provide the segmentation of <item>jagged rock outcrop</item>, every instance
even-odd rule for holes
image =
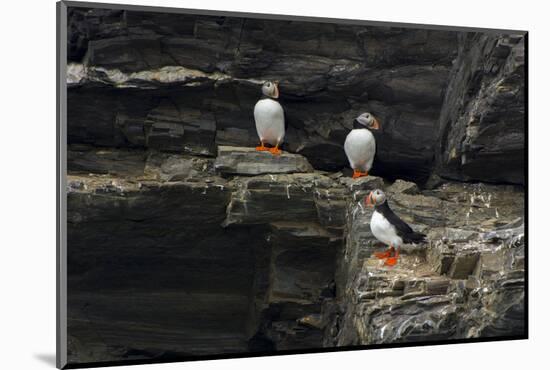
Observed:
[[[214,165],[216,170],[225,175],[251,175],[268,174],[291,173],[300,173],[313,172],[313,168],[304,156],[284,152],[280,155],[274,156],[268,152],[259,152],[252,148],[246,148],[218,146],[218,154]]]
[[[347,239],[338,264],[340,270],[336,273],[337,297],[323,308],[325,317],[329,322],[326,328],[325,346],[341,346],[420,341],[426,342],[445,339],[520,335],[524,334],[524,252],[523,199],[521,189],[482,185],[462,185],[447,183],[438,188],[413,195],[407,194],[414,184],[405,187],[403,182],[398,186],[394,184],[386,188],[392,207],[416,229],[428,234],[428,244],[403,247],[400,264],[394,268],[385,267],[381,261],[371,256],[374,250],[384,248],[372,235],[368,224],[372,211],[355,198],[363,199],[364,192],[357,190],[348,205],[346,235]]]
[[[232,353],[522,334],[524,313],[523,158],[523,37],[396,28],[77,8],[70,8],[68,27],[68,215],[69,361],[73,363],[129,359],[166,359],[190,355]],[[363,204],[364,196],[377,187],[385,190],[395,211],[416,229],[428,234],[428,243],[405,247],[397,267],[388,269],[370,255],[380,246],[369,231],[370,209]],[[288,129],[282,156],[253,150],[258,143],[252,114],[263,80],[279,80]],[[375,133],[378,151],[371,176],[351,180],[342,145],[356,115],[370,110],[381,121],[382,131]],[[494,185],[459,181],[485,181]]]
[[[523,184],[525,180],[525,128],[527,124],[526,118],[525,83],[525,39],[520,35],[476,34],[460,35],[459,54],[450,75],[450,79],[439,121],[440,146],[437,151],[439,171],[444,176],[455,179]]]

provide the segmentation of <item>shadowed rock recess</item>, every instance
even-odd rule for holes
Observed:
[[[524,36],[170,14],[114,10],[69,8],[68,127],[68,328],[70,363],[273,351],[384,343],[520,335],[524,333],[524,96]],[[362,198],[375,187],[386,190],[392,207],[415,229],[429,235],[427,244],[405,246],[398,266],[388,269],[370,255],[380,247],[370,232],[369,221],[372,210],[365,207]],[[278,80],[288,125],[284,153],[277,157],[251,149],[258,144],[252,113],[264,79]],[[383,128],[376,134],[378,150],[371,176],[352,181],[342,145],[355,117],[366,110],[377,116]]]

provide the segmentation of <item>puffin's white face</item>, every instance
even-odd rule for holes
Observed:
[[[386,197],[385,193],[381,190],[380,189],[376,189],[376,190],[370,192],[368,196],[365,199],[365,203],[369,206],[377,206],[382,204],[386,201]]]
[[[279,97],[279,93],[278,84],[277,82],[268,81],[263,84],[262,89],[262,93],[266,96],[276,99]]]
[[[367,112],[362,114],[355,119],[362,125],[370,129],[378,130],[380,127],[379,123],[375,117],[371,114]]]

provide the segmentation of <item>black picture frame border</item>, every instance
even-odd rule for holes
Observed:
[[[69,369],[148,364],[260,357],[380,349],[492,342],[529,339],[529,181],[528,172],[529,140],[528,57],[529,53],[528,42],[529,31],[505,29],[469,27],[346,19],[275,14],[224,11],[140,5],[103,3],[61,0],[56,3],[56,171],[56,341],[56,368],[61,369]],[[525,44],[524,83],[524,124],[525,134],[524,157],[524,196],[525,248],[524,323],[525,333],[521,335],[411,342],[304,349],[296,350],[282,350],[274,352],[259,352],[188,356],[180,356],[133,360],[124,360],[68,364],[67,359],[67,252],[66,208],[67,138],[67,85],[66,81],[67,59],[67,11],[68,7],[114,9],[135,11],[251,18],[274,20],[332,23],[351,25],[394,27],[448,31],[498,33],[513,33],[523,35]]]

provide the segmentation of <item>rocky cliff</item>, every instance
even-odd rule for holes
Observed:
[[[525,88],[525,39],[520,35],[474,34],[460,35],[459,54],[449,77],[449,82],[439,120],[439,142],[436,154],[439,174],[457,180],[501,182],[523,184],[525,180],[524,152],[526,119]]]
[[[523,36],[218,17],[74,8],[69,9],[68,126],[69,362],[176,357],[194,355],[313,348],[348,345],[512,335],[524,334],[524,234],[523,151],[524,145]],[[373,188],[386,189],[393,209],[415,228],[429,235],[427,244],[406,247],[400,264],[387,269],[370,256],[379,246],[369,232],[370,211],[360,201]],[[278,157],[251,149],[258,143],[251,113],[264,79],[278,79],[288,127],[284,154]],[[371,177],[351,180],[342,145],[354,117],[365,110],[374,113],[383,128],[377,135],[378,151]]]

